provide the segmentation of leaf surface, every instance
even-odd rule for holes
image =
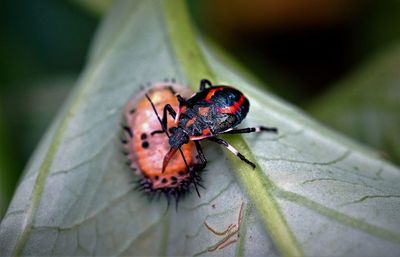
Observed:
[[[400,64],[400,46],[398,43],[395,47],[391,47],[383,51],[377,56],[375,56],[349,76],[336,85],[328,92],[312,103],[308,106],[308,110],[317,118],[323,122],[349,135],[382,151],[386,157],[397,164],[400,164],[400,139],[399,135],[400,127],[400,74],[399,70]]]
[[[28,167],[0,228],[0,252],[5,255],[137,255],[294,256],[298,255],[323,256],[359,256],[396,255],[400,250],[400,224],[397,213],[400,206],[399,170],[353,142],[322,127],[285,102],[265,92],[220,61],[219,55],[195,36],[182,1],[143,1],[119,1],[107,16],[95,39],[87,66],[69,100],[43,139]],[[178,211],[168,208],[165,201],[151,202],[132,189],[133,173],[126,167],[119,140],[123,107],[130,97],[139,91],[142,84],[172,77],[189,84],[195,89],[200,78],[208,78],[215,82],[235,85],[249,97],[251,104],[250,114],[242,126],[264,125],[279,127],[279,135],[265,134],[225,137],[233,145],[257,164],[257,170],[250,169],[229,152],[214,145],[205,144],[205,153],[210,160],[203,177],[207,190],[201,190],[201,199],[193,194],[181,202]],[[223,238],[213,233],[205,226],[205,222],[216,230],[223,231],[231,224],[236,224],[243,203],[243,217],[239,233],[232,236],[233,241],[223,249],[216,249]]]

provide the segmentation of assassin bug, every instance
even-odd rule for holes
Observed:
[[[147,90],[146,94],[153,99],[153,105],[145,98],[143,93],[135,97],[128,102],[124,112],[125,119],[127,124],[123,126],[124,134],[122,141],[128,160],[129,166],[133,169],[140,178],[138,182],[138,189],[145,192],[151,197],[156,195],[165,194],[169,200],[173,196],[177,202],[180,197],[189,191],[193,184],[198,193],[197,186],[202,186],[201,183],[200,171],[204,168],[204,164],[197,159],[197,150],[194,142],[190,142],[181,147],[184,158],[178,155],[174,156],[170,161],[170,163],[162,174],[162,159],[169,150],[168,138],[164,135],[150,135],[151,132],[159,128],[159,122],[153,113],[152,106],[159,110],[162,111],[164,106],[167,104],[174,108],[178,108],[179,103],[175,95],[177,91],[184,92],[185,88],[174,83],[154,83],[151,89]],[[174,122],[171,118],[166,121],[166,128],[174,127]]]
[[[162,130],[152,131],[152,135],[160,133],[164,133],[168,136],[170,149],[164,157],[162,168],[162,174],[166,170],[169,162],[178,150],[182,153],[181,147],[186,144],[194,142],[198,151],[201,162],[205,165],[207,161],[201,149],[199,141],[206,139],[224,146],[239,158],[254,169],[256,166],[225,140],[216,137],[221,134],[235,134],[257,132],[262,131],[276,133],[278,132],[277,128],[260,126],[240,129],[235,129],[242,121],[246,116],[249,110],[249,101],[240,91],[230,86],[214,85],[207,78],[200,81],[200,90],[187,100],[178,94],[176,97],[179,103],[177,113],[170,104],[166,104],[163,110],[163,115],[161,120],[159,117],[157,111],[150,97],[146,95],[151,104],[162,127]],[[174,118],[175,126],[167,130],[167,120],[168,114]]]

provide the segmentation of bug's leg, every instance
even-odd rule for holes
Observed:
[[[168,112],[175,120],[176,114],[176,112],[175,111],[170,104],[166,104],[163,110],[163,116],[161,122],[163,123],[161,124],[163,128],[168,128],[167,127],[167,118]],[[153,136],[155,134],[164,133],[164,130],[162,129],[163,130],[158,130],[151,132],[151,136]]]
[[[151,136],[155,135],[156,134],[161,134],[165,132],[162,130],[156,130],[151,132]]]
[[[186,168],[188,173],[190,173],[194,172],[189,166],[183,153],[183,152],[180,147],[178,148],[181,155],[185,164]],[[192,176],[191,180],[194,186],[196,191],[199,198],[201,197],[198,189],[196,181],[194,180],[194,176]],[[163,168],[162,172],[164,172],[165,168],[164,167],[165,165],[163,164]],[[164,158],[165,160],[165,157]]]
[[[257,132],[261,132],[266,131],[264,132],[278,133],[278,129],[273,127],[269,127],[260,126],[256,127],[246,128],[241,129],[237,129],[225,132],[227,134],[235,134],[248,133]]]
[[[207,160],[203,152],[200,144],[198,141],[194,141],[195,143],[196,149],[198,153],[199,158],[201,162],[201,163],[197,168],[201,170],[201,169],[205,168],[207,161]],[[201,183],[198,182],[200,181],[196,181],[195,176],[192,176],[192,182],[199,197],[200,199],[200,195],[198,190],[197,185],[204,188]],[[195,170],[193,169],[191,169],[190,172],[195,172]]]
[[[207,85],[210,87],[212,87],[212,83],[208,80],[206,79],[202,79],[200,82],[200,89],[198,90],[202,91],[205,90]]]
[[[180,106],[188,105],[187,104],[187,102],[181,95],[177,94],[176,96],[178,100]]]
[[[202,150],[200,143],[198,141],[194,141],[195,143],[196,149],[201,162],[201,168],[204,168],[206,166],[207,162],[207,160]]]
[[[224,140],[219,138],[211,137],[206,139],[222,145],[226,147],[226,148],[232,152],[240,159],[249,165],[254,169],[255,169],[256,165],[250,161],[237,150],[234,147]]]
[[[163,110],[163,116],[162,121],[165,126],[167,125],[167,118],[168,112],[175,120],[176,113],[175,111],[170,104],[169,104],[165,105],[165,106]]]

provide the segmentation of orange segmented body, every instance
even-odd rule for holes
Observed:
[[[197,156],[196,146],[193,141],[183,145],[181,148],[191,172],[188,172],[184,160],[179,152],[175,153],[171,159],[167,168],[162,173],[163,159],[170,148],[167,135],[163,133],[159,133],[152,135],[152,132],[162,129],[157,117],[152,108],[150,103],[143,93],[129,101],[125,109],[124,114],[127,126],[125,128],[125,149],[132,168],[137,169],[137,174],[141,177],[139,181],[139,188],[149,193],[157,192],[166,194],[177,198],[188,190],[193,183],[199,184],[201,179],[199,173],[201,168]],[[166,104],[170,104],[173,108],[178,108],[179,104],[174,92],[186,95],[184,91],[188,91],[188,89],[173,83],[155,83],[146,93],[151,99],[159,113],[162,113],[163,109]],[[175,126],[174,119],[169,117],[166,128],[170,128]]]

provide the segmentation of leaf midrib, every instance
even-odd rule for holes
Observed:
[[[273,184],[262,172],[257,164],[257,168],[253,170],[246,165],[242,165],[242,163],[237,163],[231,167],[238,167],[235,171],[236,175],[240,182],[245,188],[256,208],[266,228],[270,232],[275,243],[280,251],[285,256],[302,256],[303,252],[287,223],[283,214],[274,198],[271,194],[269,189],[273,188]],[[193,89],[197,90],[196,86],[201,78],[208,78],[215,81],[216,77],[213,73],[211,68],[204,57],[191,26],[191,22],[186,10],[185,3],[181,0],[175,0],[173,1],[166,1],[163,6],[167,29],[172,43],[173,51],[179,60],[190,85]],[[235,136],[229,138],[241,153],[249,158],[254,160],[253,155],[245,141],[241,136]],[[234,163],[238,161],[236,156],[230,154],[226,156]],[[268,184],[266,189],[264,182]]]

